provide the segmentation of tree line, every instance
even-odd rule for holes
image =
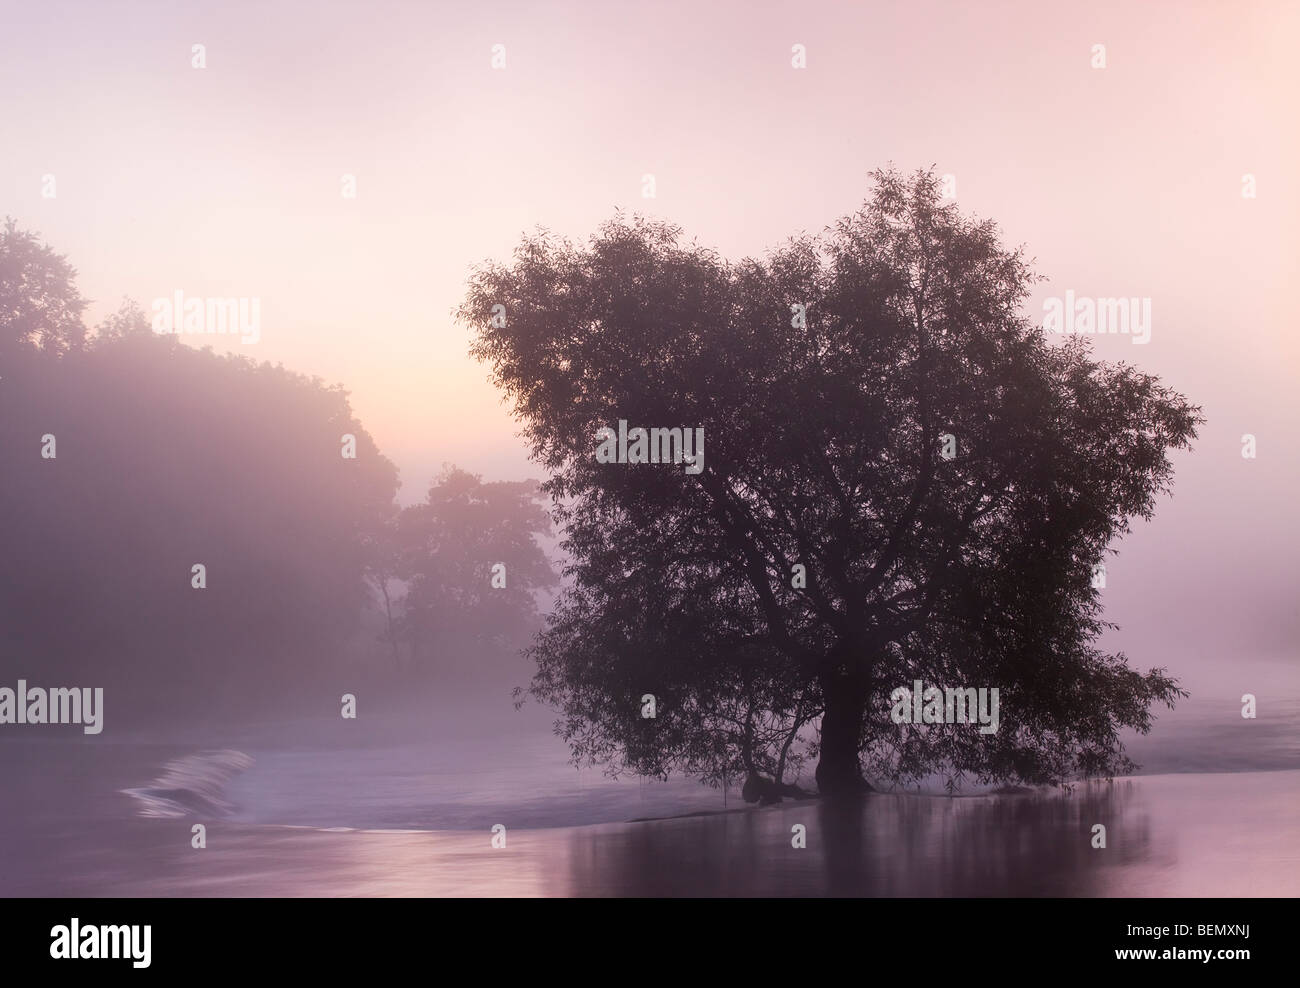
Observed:
[[[343,388],[242,356],[217,354],[151,331],[148,316],[132,301],[89,328],[72,266],[35,234],[9,220],[0,235],[0,537],[6,560],[0,572],[0,672],[38,684],[105,686],[111,715],[199,717],[218,707],[309,706],[305,693],[374,672],[405,682],[489,675],[539,622],[535,594],[556,582],[542,545],[549,526],[535,482],[489,482],[449,465],[420,502],[403,508],[398,504],[398,472],[354,414]],[[491,587],[492,565],[505,565],[505,587]],[[356,458],[340,455],[343,435],[355,436]]]

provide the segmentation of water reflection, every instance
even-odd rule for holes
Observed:
[[[570,858],[571,890],[580,894],[676,895],[979,896],[1099,895],[1104,891],[1101,872],[1164,856],[1154,845],[1139,783],[1122,782],[1081,786],[1072,793],[956,798],[892,794],[842,802],[812,801],[729,815],[652,822],[631,828],[583,828],[572,832]],[[1092,826],[1099,823],[1107,827],[1107,848],[1092,848]],[[806,827],[806,849],[792,847],[794,826]]]

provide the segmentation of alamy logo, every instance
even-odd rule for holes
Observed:
[[[152,303],[152,330],[159,334],[239,334],[243,344],[256,344],[260,338],[260,297],[203,298],[199,297],[186,298],[182,290],[176,289],[171,297],[156,297]]]
[[[77,917],[73,917],[69,926],[57,925],[51,929],[50,956],[55,959],[131,959],[135,968],[149,968],[151,961],[151,925],[118,926],[94,925],[81,926]]]
[[[96,735],[103,730],[103,688],[56,688],[48,690],[41,688],[28,688],[25,680],[19,679],[16,690],[8,687],[0,688],[0,724],[83,724],[83,734]]]
[[[597,463],[686,463],[685,472],[692,475],[699,475],[704,470],[704,428],[635,428],[628,430],[626,420],[619,419],[617,432],[611,427],[601,427],[596,436],[600,443],[596,451]]]
[[[996,733],[999,723],[999,688],[988,689],[923,687],[922,681],[916,679],[913,690],[900,686],[891,696],[893,723],[900,724],[980,723],[980,734]]]
[[[1064,299],[1053,297],[1045,299],[1043,305],[1045,331],[1054,334],[1130,334],[1134,344],[1144,344],[1150,342],[1152,298],[1104,298],[1076,297],[1073,290],[1067,290]]]

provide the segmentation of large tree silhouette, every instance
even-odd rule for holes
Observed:
[[[1134,517],[1148,517],[1172,478],[1169,450],[1188,446],[1201,419],[1198,409],[1145,373],[1092,360],[1081,337],[1053,346],[1021,312],[1034,278],[1021,252],[1003,247],[994,223],[969,219],[941,198],[937,176],[881,171],[871,200],[818,237],[798,236],[765,259],[729,263],[665,223],[640,218],[608,222],[584,248],[543,233],[524,239],[510,264],[487,264],[476,270],[460,316],[476,329],[474,349],[516,407],[565,531],[571,584],[532,652],[539,666],[531,692],[559,706],[575,757],[660,775],[675,768],[705,776],[782,772],[811,718],[818,787],[829,794],[862,789],[864,776],[903,781],[935,771],[1038,783],[1130,769],[1118,732],[1150,729],[1150,707],[1182,694],[1160,668],[1142,674],[1094,645],[1105,624],[1091,571]],[[920,678],[928,685],[1000,688],[1000,729],[985,735],[969,724],[895,725],[890,716],[892,690]],[[704,472],[690,475],[678,464],[598,463],[596,432],[623,419],[632,427],[702,427],[706,438]],[[640,697],[656,695],[656,717],[641,716]]]

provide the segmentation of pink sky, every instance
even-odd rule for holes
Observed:
[[[404,475],[403,501],[417,499],[443,460],[495,478],[533,474],[508,415],[451,317],[472,262],[505,256],[534,224],[582,238],[618,207],[665,216],[729,256],[760,253],[797,230],[816,230],[859,205],[868,192],[867,172],[890,161],[906,169],[932,164],[955,177],[962,208],[995,218],[1049,278],[1034,300],[1065,293],[1153,298],[1152,342],[1100,337],[1098,355],[1138,363],[1203,405],[1209,420],[1194,454],[1180,461],[1175,493],[1109,567],[1108,615],[1125,627],[1112,644],[1233,692],[1241,678],[1226,671],[1243,655],[1259,663],[1259,677],[1296,684],[1298,550],[1296,429],[1300,427],[1296,285],[1300,280],[1300,4],[1252,3],[680,3],[645,5],[610,3],[0,3],[0,209],[69,255],[97,320],[127,294],[144,304],[169,293],[261,297],[261,342],[232,348],[346,385],[359,416]],[[1258,459],[1240,457],[1242,433],[1258,437]],[[356,201],[340,196],[342,174],[357,175]],[[807,69],[791,68],[791,45],[806,45]],[[492,45],[506,45],[506,69],[490,68]],[[1258,199],[1241,198],[1243,174],[1256,176]],[[642,174],[655,174],[657,198],[641,198]],[[1106,45],[1107,68],[1091,68],[1092,45]],[[190,67],[194,43],[206,45],[207,68]],[[41,198],[44,174],[56,176],[57,198]]]

